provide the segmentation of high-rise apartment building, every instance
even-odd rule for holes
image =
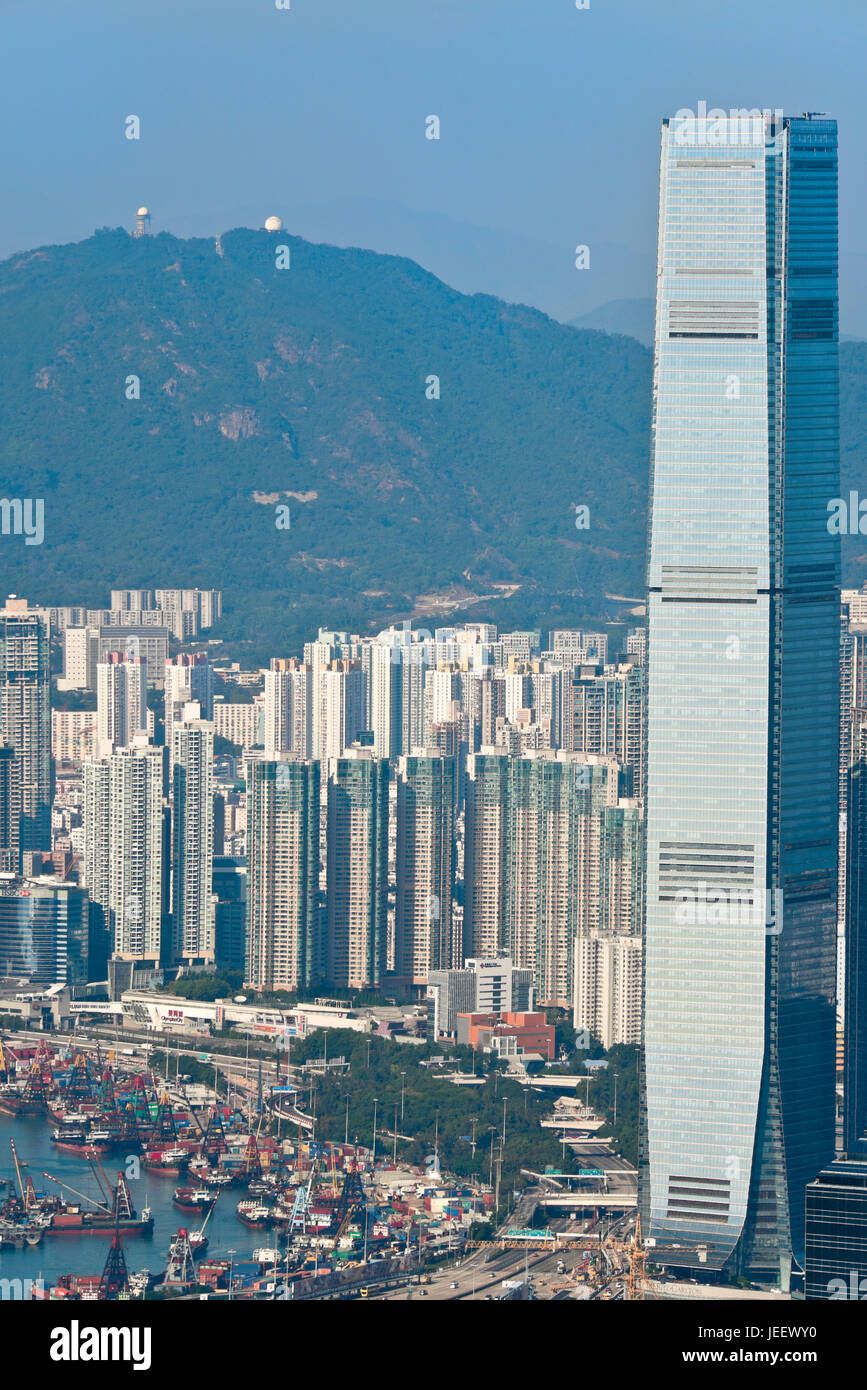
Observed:
[[[290,672],[292,663],[290,659],[272,658],[269,669],[263,672],[264,696],[264,747],[266,756],[272,758],[277,754],[291,750],[292,746],[292,686]]]
[[[97,749],[100,754],[108,753],[111,749],[130,745],[136,737],[146,733],[146,695],[147,689],[146,666],[142,658],[126,652],[120,653],[106,653],[104,660],[97,665]]]
[[[313,666],[295,659],[274,658],[264,676],[264,744],[266,755],[272,757],[281,752],[292,751],[302,757],[311,757],[313,741],[314,691],[315,687]]]
[[[164,719],[166,748],[172,749],[173,743],[173,731],[176,723],[181,720],[184,706],[191,702],[199,702],[202,719],[213,720],[213,669],[205,653],[179,655],[164,662]]]
[[[618,885],[617,853],[623,846],[617,835],[609,832],[608,814],[619,807],[620,767],[611,759],[590,755],[546,752],[510,759],[506,804],[504,934],[506,947],[518,967],[533,969],[538,1003],[568,1009],[572,1007],[575,938],[600,928],[623,930],[623,924],[614,925],[608,888]],[[637,815],[631,804],[627,813]]]
[[[571,727],[565,732],[564,745],[577,752],[603,754],[613,757],[625,768],[630,769],[632,795],[642,799],[644,792],[644,702],[645,674],[642,665],[629,663],[601,668],[579,667],[572,681]]]
[[[338,659],[321,669],[318,677],[317,700],[314,712],[314,745],[320,759],[340,758],[356,739],[365,726],[365,680],[360,661],[348,659]]]
[[[506,857],[508,818],[509,758],[503,754],[487,750],[468,757],[466,793],[464,950],[476,956],[493,957],[505,950]]]
[[[59,688],[66,689],[81,689],[94,690],[96,686],[96,672],[99,653],[99,629],[95,627],[67,627],[63,633],[64,673]]]
[[[401,707],[403,657],[407,648],[395,637],[392,641],[379,640],[372,645],[371,660],[371,695],[370,726],[374,735],[374,748],[379,757],[395,759],[401,751],[402,714]]]
[[[83,763],[84,817],[84,881],[89,891],[94,939],[101,939],[107,952],[138,959],[162,960],[164,952],[164,926],[168,905],[167,812],[164,808],[164,749],[141,743]]]
[[[377,758],[373,750],[357,749],[329,762],[327,814],[327,978],[335,986],[359,989],[379,986],[385,973],[388,926],[388,761]]]
[[[250,985],[257,990],[294,990],[311,985],[324,974],[318,905],[320,768],[318,762],[303,759],[286,752],[275,758],[250,756],[247,761],[247,945],[245,975]]]
[[[620,934],[606,934],[594,929],[589,934],[577,936],[575,943],[574,993],[573,1021],[576,1030],[586,1029],[598,1039],[606,1050],[620,1044],[639,1045],[641,1040],[641,937]]]
[[[213,756],[214,750],[214,727],[212,722],[202,718],[200,705],[195,701],[186,705],[173,727],[172,761],[172,956],[176,960],[212,962],[214,957],[215,933],[215,907],[212,885],[214,818]]]
[[[397,779],[395,943],[395,973],[413,988],[426,985],[431,969],[446,970],[460,964],[460,943],[453,938],[453,894],[455,870],[455,784],[458,771],[455,758],[429,750],[398,758]]]
[[[49,633],[47,618],[40,612],[30,608],[26,599],[10,596],[0,611],[0,741],[13,748],[20,767],[19,851],[50,851],[53,784],[51,753]]]
[[[828,513],[838,495],[836,125],[824,117],[680,115],[662,127],[652,440],[652,490],[648,590],[647,801],[643,1122],[640,1192],[644,1231],[663,1251],[678,1243],[684,1265],[700,1261],[685,1248],[705,1247],[708,1265],[787,1283],[792,1257],[803,1258],[805,1188],[834,1153],[835,969],[838,727],[839,557]]]

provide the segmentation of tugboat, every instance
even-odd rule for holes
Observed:
[[[210,1210],[216,1200],[216,1195],[205,1188],[179,1187],[175,1189],[172,1201],[175,1206],[184,1211],[203,1213]]]

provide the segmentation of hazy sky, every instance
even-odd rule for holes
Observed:
[[[3,203],[0,255],[41,244],[81,239],[100,225],[129,225],[140,201],[152,207],[154,228],[191,236],[259,223],[275,210],[293,230],[293,211],[348,199],[382,200],[493,231],[507,241],[544,243],[569,255],[576,243],[616,243],[641,256],[654,248],[659,117],[685,106],[751,106],[832,112],[841,126],[841,232],[844,306],[867,305],[864,69],[866,0],[590,0],[589,10],[576,10],[574,0],[293,0],[286,11],[265,0],[0,0],[0,105],[4,135],[0,157]],[[441,141],[424,139],[424,118],[433,113],[441,118]],[[124,138],[124,119],[132,113],[141,117],[141,140]]]

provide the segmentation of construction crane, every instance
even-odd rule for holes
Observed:
[[[635,1226],[631,1236],[624,1240],[610,1238],[602,1240],[601,1249],[603,1254],[612,1253],[625,1267],[625,1288],[627,1301],[640,1301],[654,1298],[646,1273],[651,1248],[643,1242],[640,1213],[636,1213]],[[678,1251],[698,1256],[698,1263],[707,1263],[707,1245],[677,1246]],[[598,1280],[602,1282],[601,1272]]]

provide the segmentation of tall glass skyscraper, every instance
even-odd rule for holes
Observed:
[[[700,119],[680,113],[662,126],[652,439],[652,491],[648,586],[647,818],[641,1201],[644,1229],[672,1264],[702,1263],[788,1283],[792,1257],[802,1259],[805,1188],[834,1153],[839,543],[828,527],[829,503],[838,493],[836,123],[826,118],[733,113]]]
[[[54,790],[51,743],[49,624],[44,611],[30,608],[27,600],[10,595],[0,612],[0,741],[13,748],[17,762],[16,813],[18,817],[17,841],[20,852],[35,851],[51,852],[51,810]]]

